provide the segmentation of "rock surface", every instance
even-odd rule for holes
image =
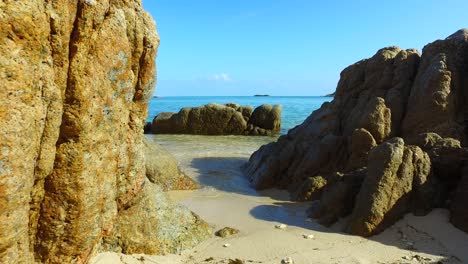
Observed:
[[[468,233],[468,206],[465,204],[468,200],[468,171],[466,166],[463,171],[464,172],[456,191],[454,197],[451,207],[451,221],[455,226],[464,231]]]
[[[304,123],[279,138],[277,142],[263,146],[253,154],[244,169],[251,183],[258,189],[277,187],[289,189],[294,200],[319,200],[308,213],[326,225],[331,225],[341,217],[348,216],[346,228],[351,233],[367,236],[375,234],[392,224],[407,212],[423,215],[435,207],[447,207],[451,209],[453,224],[466,231],[467,214],[462,201],[466,201],[468,189],[466,184],[465,167],[468,160],[467,136],[468,122],[468,30],[463,29],[444,40],[439,40],[427,45],[421,55],[415,50],[403,50],[397,47],[390,47],[379,50],[372,58],[363,60],[343,70],[333,101],[324,104],[307,118]]]
[[[161,146],[149,139],[145,139],[144,141],[146,163],[145,161],[146,171],[146,176],[150,182],[159,185],[164,191],[175,190],[189,190],[196,189],[198,186],[192,179],[187,176],[179,169],[177,161],[170,153]]]
[[[161,113],[155,117],[150,128],[153,134],[188,134],[211,135],[260,135],[267,136],[276,134],[280,131],[282,106],[278,105],[272,106],[267,104],[261,105],[254,110],[249,106],[240,106],[234,103],[230,103],[223,105],[211,103],[200,107],[186,108],[181,109],[178,113],[168,112]]]
[[[229,227],[225,227],[215,232],[215,235],[219,237],[223,238],[237,234],[240,232],[239,230],[234,228]]]
[[[355,206],[349,224],[348,231],[353,234],[364,236],[369,236],[381,231],[398,220],[402,215],[411,210],[412,201],[410,193],[426,183],[427,179],[431,172],[431,163],[428,154],[423,152],[419,147],[414,146],[406,147],[402,138],[394,138],[374,148],[369,154],[369,158],[367,170],[367,175],[356,198]]]
[[[155,58],[159,42],[154,21],[143,9],[140,0],[95,1],[83,0],[59,1],[1,1],[0,6],[0,163],[0,263],[86,263],[99,248],[102,240],[113,235],[115,224],[124,221],[128,208],[135,208],[136,201],[145,200],[141,197],[145,179],[145,162],[142,135],[148,102],[154,88],[156,75]],[[134,237],[143,238],[136,228],[120,233],[122,241],[130,240]],[[174,236],[162,238],[161,244],[184,243]],[[160,217],[156,225],[167,225],[177,217]],[[145,219],[133,218],[136,227]],[[198,224],[191,220],[184,225]],[[152,241],[160,238],[152,237]]]
[[[190,248],[211,236],[211,231],[209,226],[196,215],[185,208],[174,204],[168,199],[159,186],[148,181],[146,181],[142,191],[137,196],[130,207],[123,210],[119,213],[119,217],[114,226],[114,230],[111,235],[105,238],[102,250],[106,251],[121,252],[127,254],[141,254],[160,255],[179,252],[186,249]],[[132,233],[132,237],[127,235]]]

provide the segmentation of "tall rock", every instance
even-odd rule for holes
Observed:
[[[70,0],[44,1],[33,0],[29,1],[1,1],[0,7],[0,149],[0,263],[85,263],[99,248],[101,240],[111,235],[121,212],[134,205],[133,201],[139,194],[145,182],[144,154],[142,145],[143,127],[147,113],[147,104],[154,87],[156,74],[155,61],[159,40],[153,19],[143,10],[141,0]]]
[[[352,233],[367,236],[377,233],[410,211],[418,215],[424,215],[434,207],[444,206],[450,209],[452,214],[451,220],[458,227],[466,231],[467,212],[464,208],[468,190],[466,183],[466,167],[468,160],[468,122],[468,29],[463,29],[443,40],[439,40],[427,45],[423,50],[422,57],[416,50],[402,50],[397,47],[390,47],[379,50],[372,58],[360,61],[343,70],[333,100],[312,113],[304,122],[273,143],[263,146],[252,155],[244,168],[249,180],[257,188],[281,187],[290,191],[294,200],[319,200],[309,213],[323,224],[330,225],[342,217],[350,215],[347,230]]]
[[[466,134],[468,123],[468,29],[462,29],[445,39],[436,41],[424,47],[421,62],[411,94],[408,101],[407,112],[402,127],[402,134],[407,137],[423,133],[431,132],[436,133],[443,137],[449,137],[457,139],[466,144],[467,142]]]

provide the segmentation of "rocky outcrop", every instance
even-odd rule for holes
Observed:
[[[140,0],[120,1],[96,0],[45,1],[32,0],[28,1],[1,1],[0,6],[0,150],[0,218],[2,225],[0,235],[0,263],[86,263],[100,247],[101,241],[114,235],[116,224],[126,220],[127,212],[138,210],[138,201],[144,200],[145,162],[142,138],[143,127],[147,112],[147,105],[155,84],[155,59],[159,40],[153,20],[143,9]],[[134,229],[119,233],[122,240],[131,240],[134,236],[142,239],[144,234]],[[151,224],[166,225],[176,217],[166,219],[161,217]],[[147,219],[133,217],[132,222],[137,226]],[[187,218],[186,227],[197,223],[193,218]],[[184,243],[173,240],[162,244]],[[147,208],[157,214],[155,206]],[[175,235],[161,239],[177,239]]]
[[[179,169],[177,161],[170,153],[157,143],[153,142],[149,139],[145,139],[144,142],[145,153],[146,163],[145,161],[146,171],[146,176],[150,182],[159,185],[164,191],[175,190],[189,190],[196,189],[198,186],[192,179],[187,176]]]
[[[468,159],[466,155],[468,99],[468,30],[461,30],[444,40],[439,40],[426,46],[421,56],[416,50],[405,50],[395,47],[381,49],[372,57],[350,66],[343,71],[333,101],[324,104],[310,115],[303,124],[291,130],[276,142],[263,146],[252,155],[244,170],[252,184],[257,188],[279,187],[288,189],[295,200],[319,200],[309,212],[311,216],[318,218],[321,223],[331,225],[341,217],[348,216],[346,230],[352,233],[367,236],[378,233],[408,212],[423,216],[434,207],[444,206],[451,209],[452,215],[451,221],[460,228],[466,230],[466,214],[461,201],[466,198],[466,189],[464,168]]]
[[[211,103],[203,106],[191,108],[183,108],[178,113],[166,112],[161,113],[155,117],[150,128],[153,134],[188,134],[211,135],[257,135],[268,136],[276,134],[280,131],[281,123],[281,115],[282,107],[279,105],[272,106],[267,104],[261,105],[254,110],[249,106],[242,106],[232,103],[223,105]]]
[[[379,144],[390,136],[398,133],[400,126],[394,124],[402,122],[402,114],[393,116],[393,108],[396,112],[405,107],[404,95],[408,96],[419,61],[419,54],[413,50],[402,50],[396,47],[390,47],[379,51],[372,58],[361,61],[347,68],[342,72],[334,100],[330,103],[326,103],[319,109],[310,115],[303,124],[291,130],[276,143],[264,146],[252,155],[246,170],[253,184],[258,188],[265,188],[276,186],[293,188],[309,177],[328,174],[338,171],[344,172],[352,147],[352,143],[350,139],[356,129],[362,131],[357,133],[366,134],[368,145]],[[354,148],[356,158],[361,155],[359,150]],[[359,135],[355,135],[355,141],[359,141]]]

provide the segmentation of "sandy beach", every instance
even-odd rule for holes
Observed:
[[[289,202],[286,191],[272,190],[258,192],[252,189],[242,174],[240,167],[248,158],[251,152],[258,146],[275,138],[180,136],[152,136],[151,139],[162,144],[177,158],[183,171],[189,176],[201,184],[202,188],[194,191],[170,191],[171,198],[179,202],[198,214],[212,226],[214,231],[227,226],[239,229],[241,233],[225,238],[213,237],[192,249],[181,252],[177,255],[157,256],[147,256],[139,255],[129,256],[113,253],[101,253],[93,259],[92,264],[124,263],[233,263],[237,259],[249,263],[281,263],[286,260],[292,260],[296,263],[468,263],[468,235],[452,226],[448,221],[448,211],[438,208],[425,217],[417,217],[410,214],[382,233],[368,239],[343,233],[339,223],[327,229],[305,216],[306,209],[310,206],[310,202],[301,203]],[[276,228],[280,223],[287,227]]]

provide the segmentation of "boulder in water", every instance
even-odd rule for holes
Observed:
[[[258,107],[254,110],[251,106],[241,106],[237,104],[231,103],[223,105],[211,103],[200,107],[186,108],[181,109],[178,113],[166,112],[161,113],[154,118],[151,131],[155,134],[188,134],[211,135],[249,135],[268,136],[273,135],[279,132],[281,124],[281,113],[282,107],[278,105],[273,106],[265,104]]]

